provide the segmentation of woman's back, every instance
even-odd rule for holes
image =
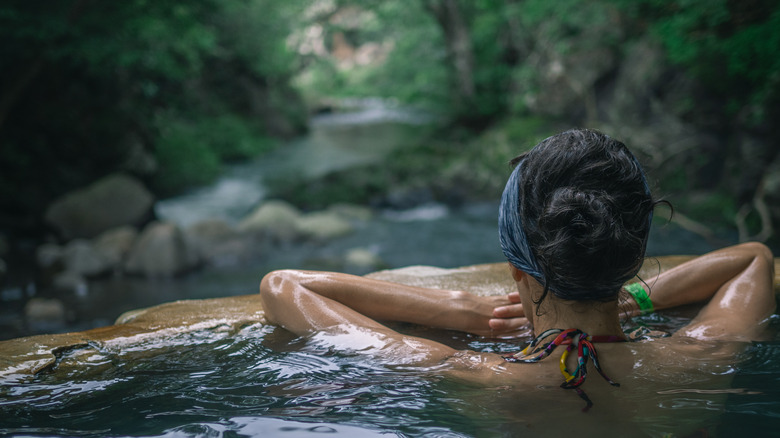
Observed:
[[[605,426],[613,433],[625,436],[659,435],[672,434],[684,436],[717,423],[717,418],[724,410],[729,393],[741,393],[740,389],[731,386],[739,355],[748,349],[750,344],[730,341],[698,341],[688,338],[667,338],[641,341],[596,345],[603,370],[619,387],[610,385],[599,376],[590,364],[588,380],[580,387],[594,404],[585,412],[587,403],[574,392],[561,389],[561,375],[559,361],[562,352],[554,353],[545,360],[531,364],[506,363],[499,354],[459,353],[448,361],[451,372],[446,376],[453,381],[447,392],[466,393],[455,398],[469,400],[469,405],[462,410],[464,415],[482,416],[491,411],[502,417],[501,422],[518,421],[518,430],[540,436],[561,436],[565,433],[575,433],[579,436],[604,436]]]

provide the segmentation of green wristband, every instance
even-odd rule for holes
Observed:
[[[651,300],[643,287],[640,283],[633,283],[624,287],[635,300],[639,307],[641,315],[649,314],[654,312],[654,308]]]

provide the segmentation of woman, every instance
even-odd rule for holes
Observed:
[[[422,289],[336,273],[292,271],[271,272],[262,281],[260,288],[267,319],[297,334],[337,338],[347,334],[352,349],[370,352],[396,363],[435,366],[438,371],[485,385],[501,384],[527,388],[554,385],[576,390],[590,407],[596,395],[623,390],[614,388],[623,379],[637,378],[637,369],[680,369],[700,366],[680,359],[720,358],[733,356],[732,342],[714,349],[707,342],[715,340],[746,341],[758,339],[775,307],[772,254],[762,243],[748,243],[712,252],[651,278],[634,279],[643,261],[653,209],[655,205],[639,163],[623,144],[592,130],[572,130],[550,137],[519,158],[503,193],[499,218],[500,241],[518,291],[501,296],[479,297],[463,291]],[[505,357],[496,354],[459,351],[432,340],[405,335],[380,324],[377,320],[406,322],[496,337],[510,336],[530,324],[536,338],[524,351]],[[620,313],[630,316],[691,303],[705,303],[690,323],[667,338],[631,343],[620,325]],[[596,368],[611,385],[585,379],[588,364]]]

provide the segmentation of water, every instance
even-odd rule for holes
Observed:
[[[65,376],[41,375],[25,383],[0,381],[0,436],[163,436],[167,437],[194,436],[235,437],[239,436],[306,437],[334,433],[340,436],[446,437],[551,436],[544,425],[534,425],[533,410],[549,413],[579,399],[573,394],[552,386],[531,396],[539,406],[531,407],[523,396],[507,389],[470,387],[443,377],[433,369],[402,367],[364,356],[336,351],[331,347],[270,326],[254,325],[232,335],[224,333],[191,333],[131,350],[100,352],[111,366],[102,370],[77,370]],[[703,416],[702,432],[694,436],[733,436],[737,431],[748,436],[769,436],[780,424],[780,337],[745,347],[743,361],[730,387],[717,387],[702,391],[650,391],[665,404],[666,423],[685,422],[688,416]],[[469,335],[400,325],[395,328],[414,335],[429,337],[461,349],[497,352],[516,350],[517,345],[496,342]],[[598,413],[599,399],[593,410],[585,415],[576,409],[556,416],[574,430],[603,414],[609,421],[653,431],[653,425],[642,425],[642,419],[630,420],[610,417],[610,412]],[[578,436],[618,436],[615,428],[606,423],[578,432]],[[673,315],[646,321],[661,329],[673,329],[687,320]],[[642,388],[617,388],[627,394]]]
[[[525,397],[498,389],[468,388],[441,377],[433,370],[401,368],[362,356],[344,354],[271,327],[251,326],[232,336],[224,333],[196,333],[133,351],[103,351],[108,369],[74,372],[65,376],[41,375],[26,383],[0,382],[0,435],[33,436],[318,436],[328,432],[344,436],[539,436],[539,429],[528,429],[530,406],[521,404]],[[272,254],[245,264],[201,271],[175,280],[147,280],[135,278],[112,278],[91,282],[87,296],[60,297],[76,318],[64,329],[75,330],[108,324],[123,311],[169,301],[256,293],[260,277],[272,269],[291,267],[351,271],[349,266],[333,264],[352,248],[363,248],[379,256],[390,268],[419,264],[449,267],[503,261],[496,238],[496,202],[483,202],[456,208],[433,203],[404,211],[382,211],[346,237],[329,242],[277,247]],[[216,184],[158,204],[159,215],[184,225],[215,216],[234,223],[267,196],[266,178],[315,178],[328,172],[379,160],[416,133],[425,117],[393,109],[374,109],[350,115],[327,115],[315,120],[313,134],[259,161],[233,166]],[[713,410],[722,411],[704,426],[713,436],[770,435],[780,427],[780,337],[748,346],[728,388],[714,388],[727,393],[673,393],[658,395],[669,407],[669,418]],[[722,244],[708,242],[672,226],[654,226],[648,251],[650,255],[704,253]],[[410,333],[433,338],[455,347],[494,352],[511,351],[518,347],[461,334],[401,326]],[[674,329],[687,319],[671,315],[647,321]],[[556,387],[541,408],[553,411],[564,395]],[[600,436],[614,435],[606,425],[594,431]],[[20,299],[14,295],[5,304],[17,305]]]
[[[109,324],[124,311],[182,299],[211,298],[256,293],[259,281],[265,273],[275,269],[292,268],[333,270],[362,275],[374,268],[344,263],[345,256],[356,248],[374,255],[383,262],[378,268],[393,268],[414,265],[429,265],[447,268],[504,261],[497,240],[497,200],[462,205],[458,208],[432,203],[401,211],[390,210],[378,211],[371,220],[357,223],[353,234],[332,241],[278,246],[266,249],[261,256],[231,265],[204,269],[179,278],[150,280],[132,277],[113,277],[91,280],[84,294],[55,293],[67,310],[65,321],[54,324],[32,323],[23,318],[24,303],[31,297],[53,295],[54,291],[36,290],[33,283],[3,290],[0,296],[0,339],[43,333],[83,330]],[[216,183],[177,197],[158,202],[155,209],[161,218],[186,226],[205,219],[216,218],[235,224],[269,195],[268,181],[279,183],[285,179],[313,179],[334,171],[364,164],[381,162],[388,153],[404,146],[429,127],[430,116],[375,100],[348,102],[355,110],[351,112],[320,115],[313,119],[310,135],[292,142],[257,160],[230,166]],[[700,254],[735,241],[711,242],[659,220],[651,233],[647,255],[684,254]]]
[[[428,129],[427,125],[434,120],[432,116],[412,110],[399,108],[384,101],[372,99],[364,99],[350,104],[355,107],[351,112],[320,115],[312,118],[308,135],[290,142],[256,160],[231,166],[215,184],[194,190],[190,193],[158,202],[155,207],[156,213],[162,219],[186,226],[205,219],[218,218],[233,223],[240,219],[268,195],[268,183],[283,184],[287,181],[308,181],[333,172],[379,162],[391,152],[408,144]]]

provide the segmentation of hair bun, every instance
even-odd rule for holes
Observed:
[[[571,187],[564,187],[556,190],[549,198],[539,218],[539,227],[542,234],[552,233],[564,229],[576,239],[605,239],[610,231],[609,223],[612,215],[612,209],[605,193],[592,191],[581,191]]]
[[[655,204],[639,163],[623,144],[597,131],[580,129],[569,131],[547,138],[518,159],[518,169],[522,169],[517,187],[519,205],[517,212],[533,260],[540,273],[537,279],[550,291],[560,298],[580,301],[616,299],[622,285],[636,274],[641,266],[645,252],[652,210]]]
[[[553,289],[566,294],[566,290],[579,289],[573,285],[593,284],[595,289],[610,289],[612,285],[602,284],[615,277],[613,271],[608,278],[599,278],[597,273],[590,267],[593,261],[608,263],[619,271],[617,264],[628,262],[620,250],[627,236],[613,199],[606,193],[602,191],[579,190],[573,187],[562,187],[555,190],[548,198],[537,223],[537,231],[541,244],[537,246],[537,257],[546,268],[545,275]]]

